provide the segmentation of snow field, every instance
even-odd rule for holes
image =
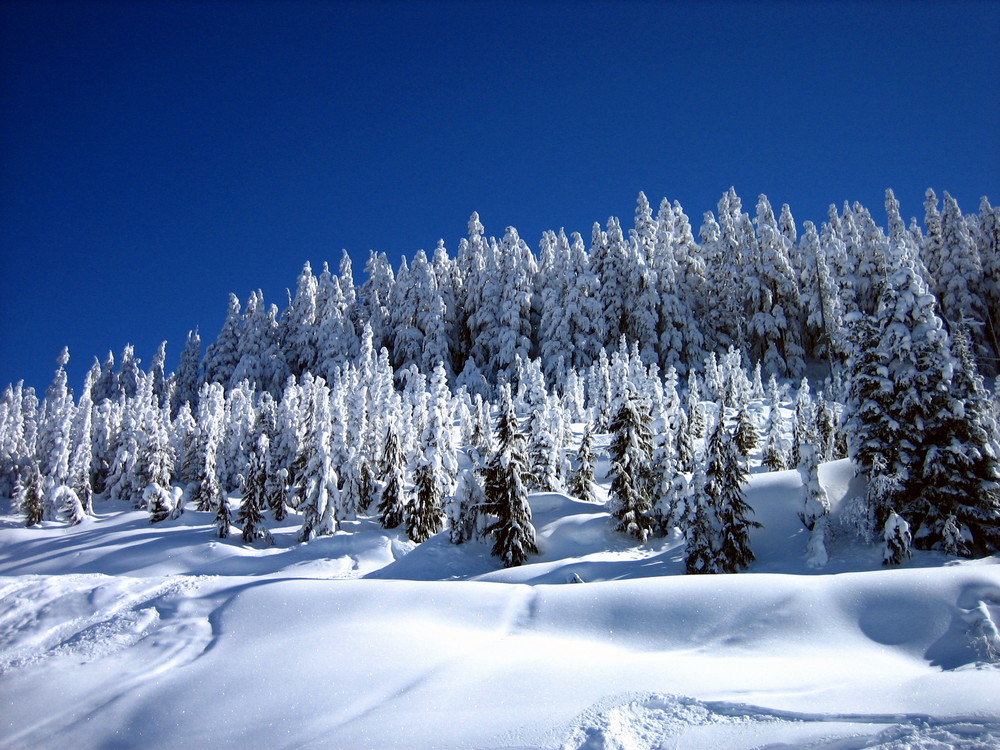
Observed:
[[[901,569],[883,570],[877,553],[854,539],[840,522],[853,488],[848,462],[824,464],[819,474],[831,500],[830,564],[819,572],[804,564],[807,536],[798,517],[804,491],[797,471],[753,475],[745,493],[764,527],[751,535],[758,562],[746,575],[683,576],[683,542],[676,536],[641,544],[613,532],[604,504],[582,502],[554,492],[530,497],[540,553],[519,568],[499,569],[485,542],[450,545],[446,531],[418,546],[363,517],[332,536],[298,545],[296,514],[274,531],[276,546],[265,549],[212,538],[213,514],[192,512],[151,527],[146,514],[101,502],[97,517],[75,527],[21,528],[10,515],[0,521],[0,743],[5,749],[234,747],[303,748],[751,748],[755,747],[888,748],[992,747],[1000,745],[1000,673],[992,659],[1000,645],[1000,569],[995,558],[964,562],[922,552]]]

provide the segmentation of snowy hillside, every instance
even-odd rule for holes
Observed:
[[[605,506],[551,493],[530,496],[540,554],[522,567],[501,569],[484,541],[450,545],[445,531],[419,546],[364,517],[330,536],[299,545],[295,518],[274,529],[274,547],[245,547],[237,537],[212,542],[214,513],[193,511],[151,527],[147,513],[98,502],[95,516],[72,528],[53,523],[30,530],[6,514],[0,537],[0,744],[7,748],[206,747],[328,748],[535,747],[541,748],[982,747],[1000,744],[1000,671],[994,662],[1000,618],[1000,569],[995,558],[964,562],[921,551],[901,569],[881,570],[879,551],[836,531],[829,536],[830,562],[820,575],[804,563],[808,536],[798,516],[805,490],[796,471],[754,475],[744,494],[764,526],[751,536],[759,560],[746,575],[683,576],[683,542],[672,536],[641,544],[613,531]],[[821,479],[831,499],[831,528],[839,529],[853,471],[847,460],[821,466]]]
[[[979,215],[963,216],[946,192],[943,215],[928,190],[925,229],[905,227],[892,191],[886,191],[887,232],[858,203],[799,234],[787,205],[777,216],[764,195],[752,220],[731,188],[695,239],[687,215],[664,199],[656,216],[641,193],[629,238],[616,218],[595,226],[589,253],[579,235],[546,233],[537,257],[511,226],[497,242],[474,216],[454,259],[441,243],[431,258],[420,251],[395,274],[383,254],[372,254],[359,288],[346,253],[336,274],[304,268],[284,313],[253,292],[244,311],[234,295],[223,330],[205,352],[193,331],[176,372],[167,372],[165,343],[145,371],[131,348],[92,367],[79,393],[69,387],[66,349],[43,400],[21,382],[0,394],[0,748],[615,748],[708,747],[926,748],[1000,746],[1000,389],[989,390],[980,371],[996,372],[1000,318],[1000,270],[1000,212],[984,201]]]

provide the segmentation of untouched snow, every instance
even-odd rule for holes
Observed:
[[[486,542],[451,546],[445,532],[416,547],[398,532],[382,532],[370,518],[349,523],[336,536],[296,544],[297,516],[276,530],[274,548],[245,547],[239,538],[213,539],[212,514],[193,512],[151,527],[146,514],[98,503],[98,517],[73,528],[24,529],[9,513],[0,519],[0,747],[7,748],[650,748],[979,748],[1000,746],[1000,673],[995,625],[1000,621],[1000,569],[995,558],[964,562],[922,552],[901,569],[881,570],[879,551],[856,542],[840,521],[852,493],[850,465],[840,461],[820,468],[833,508],[830,564],[818,571],[805,565],[806,532],[797,518],[803,491],[797,471],[754,475],[746,494],[764,527],[751,537],[758,561],[749,574],[684,577],[680,538],[657,539],[641,545],[613,532],[604,507],[552,493],[531,496],[540,553],[521,568],[499,570]]]

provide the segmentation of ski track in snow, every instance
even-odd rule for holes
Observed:
[[[68,705],[55,701],[52,712],[42,722],[26,726],[4,740],[14,746],[28,738],[45,738],[45,726],[72,727],[161,674],[190,664],[210,648],[216,636],[211,620],[215,605],[211,598],[199,598],[196,593],[204,579],[182,576],[154,579],[113,577],[91,574],[29,577],[2,580],[0,584],[0,680],[14,671],[54,664],[58,669],[109,659],[140,647],[144,658],[125,660],[126,669],[117,673],[111,691],[103,689]]]
[[[132,646],[155,631],[163,631],[161,609],[169,604],[171,597],[191,591],[197,585],[187,577],[173,577],[165,579],[115,578],[98,575],[68,575],[64,576],[35,576],[4,580],[0,588],[0,674],[55,658],[71,659],[77,663],[87,663]],[[166,627],[185,630],[188,637],[198,617],[169,622]]]
[[[784,711],[737,703],[699,700],[684,696],[651,693],[606,698],[588,709],[572,724],[560,746],[560,750],[657,750],[671,748],[701,748],[729,746],[774,750],[796,748],[815,750],[862,750],[873,748],[884,750],[984,750],[1000,746],[1000,722],[979,717],[954,717],[944,720],[921,714],[830,714]],[[774,740],[783,734],[795,737],[791,742]]]

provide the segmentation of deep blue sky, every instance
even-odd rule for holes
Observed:
[[[1000,2],[666,3],[357,3],[335,2],[7,3],[0,7],[0,385],[20,379],[43,390],[63,344],[71,347],[71,381],[77,385],[94,358],[132,342],[145,365],[164,338],[174,367],[187,330],[199,325],[206,344],[219,332],[230,290],[244,299],[253,288],[281,306],[304,261],[338,263],[342,247],[352,253],[358,282],[369,248],[409,256],[443,238],[453,253],[474,209],[492,235],[513,224],[534,248],[543,230],[562,227],[589,236],[591,223],[616,215],[630,223],[637,191],[681,201],[696,228],[732,183],[751,209],[759,192],[791,205],[797,220],[823,220],[828,203],[860,200],[882,219],[882,191],[893,186],[906,214],[922,216],[923,189],[949,190],[969,212],[983,194],[1000,203]]]

